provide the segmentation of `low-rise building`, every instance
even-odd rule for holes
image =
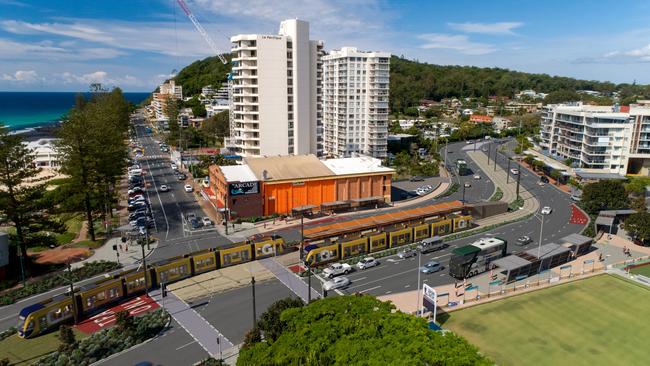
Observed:
[[[469,119],[470,122],[474,123],[478,123],[491,124],[492,122],[492,117],[486,115],[472,114]]]
[[[55,148],[55,143],[58,139],[50,138],[43,138],[38,140],[26,142],[26,147],[33,152],[34,156],[34,162],[37,167],[46,168],[55,168],[59,166],[58,153]]]
[[[230,210],[230,218],[263,216],[263,204],[259,180],[247,165],[221,166],[214,165],[209,168],[210,180],[210,188],[216,199],[215,205],[219,208],[225,208]]]

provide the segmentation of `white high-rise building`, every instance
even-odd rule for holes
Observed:
[[[599,171],[623,175],[628,174],[650,175],[650,109],[644,100],[639,103],[628,106],[600,106],[584,105],[580,103],[545,106],[542,111],[540,135],[541,140],[540,144],[550,155],[562,160],[571,159],[574,165],[585,170]]]
[[[157,120],[168,120],[165,110],[167,105],[167,101],[171,98],[171,99],[182,100],[182,86],[176,85],[174,80],[170,80],[170,81],[159,85],[159,93],[153,93],[152,104],[155,115]]]
[[[364,52],[352,47],[345,47],[339,50],[335,50],[323,57],[323,78],[324,82],[323,95],[324,155],[336,157],[348,157],[359,154],[380,158],[386,157],[387,151],[388,122],[389,70],[390,54],[383,52]]]
[[[322,154],[321,90],[323,42],[309,39],[309,22],[293,19],[281,22],[279,35],[236,35],[231,38],[233,55],[231,114],[231,136],[227,141],[227,147],[246,157],[297,154]]]

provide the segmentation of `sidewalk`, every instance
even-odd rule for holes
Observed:
[[[122,242],[120,237],[115,237],[109,239],[102,247],[95,249],[93,255],[82,261],[73,263],[71,266],[74,268],[82,267],[86,263],[96,261],[117,261],[125,267],[140,263],[142,259],[142,248],[134,242],[130,245]],[[155,241],[150,244],[148,249],[145,245],[145,256],[149,256],[158,246],[158,241]],[[112,249],[115,244],[118,250],[116,251]]]
[[[495,186],[501,188],[503,195],[501,201],[510,203],[516,199],[516,179],[509,179],[508,184],[507,172],[497,164],[497,168],[495,172],[492,158],[488,167],[487,162],[487,155],[478,149],[477,151],[468,151],[467,154],[479,167],[488,178],[491,179]],[[539,208],[539,202],[529,191],[525,189],[523,185],[520,185],[520,195],[524,200],[524,204],[522,208],[516,211],[511,212],[478,220],[475,222],[481,226],[487,226],[515,220],[519,219],[536,212]]]

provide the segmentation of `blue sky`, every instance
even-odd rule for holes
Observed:
[[[326,49],[353,46],[366,50],[379,50],[435,64],[455,64],[505,68],[604,81],[650,83],[650,3],[646,1],[477,1],[341,0],[267,1],[185,0],[222,51],[230,48],[228,36],[241,33],[277,33],[279,22],[290,17],[310,21],[312,38],[324,40]],[[84,91],[92,81],[120,87],[128,91],[150,91],[174,70],[213,53],[174,0],[0,0],[0,91]]]

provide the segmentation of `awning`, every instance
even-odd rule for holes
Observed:
[[[496,260],[491,263],[499,267],[501,271],[510,271],[518,269],[527,266],[531,264],[531,262],[527,260],[516,255],[511,255]]]
[[[319,206],[311,205],[306,205],[302,206],[294,207],[292,210],[292,215],[299,214],[313,211],[313,209],[318,207]]]
[[[348,201],[334,201],[332,202],[326,202],[321,204],[321,209],[328,209],[341,208],[350,207],[352,202]]]
[[[595,221],[596,225],[611,226],[615,223],[614,222],[615,218],[613,217],[598,216]]]
[[[374,197],[361,198],[353,199],[350,201],[360,204],[368,204],[381,202],[382,204],[385,200],[383,196],[372,196]]]

